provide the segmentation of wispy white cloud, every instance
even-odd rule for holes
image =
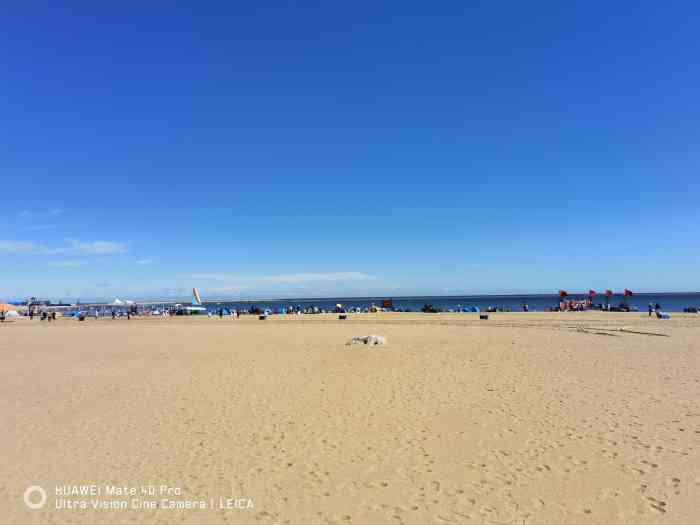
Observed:
[[[219,273],[196,273],[194,274],[188,274],[180,275],[179,277],[187,279],[222,281],[238,279],[241,277],[233,274]]]
[[[221,286],[217,287],[213,287],[207,288],[207,293],[211,295],[218,296],[227,295],[234,296],[239,295],[245,291],[251,289],[247,286]]]
[[[51,247],[31,241],[20,241],[0,240],[0,253],[11,254],[57,255],[65,254],[88,255],[100,255],[124,253],[128,250],[128,245],[122,242],[108,241],[101,241],[83,242],[69,238],[66,245],[61,247]]]
[[[25,254],[36,253],[43,247],[32,242],[26,241],[4,241],[0,240],[0,253],[7,254]]]
[[[48,211],[48,214],[51,216],[56,216],[60,215],[64,213],[64,210],[59,208],[53,208]]]
[[[137,260],[136,259],[136,263],[142,265],[149,265],[153,263],[153,259],[149,257],[141,259]]]
[[[220,273],[199,273],[186,275],[185,278],[204,280],[229,282],[230,283],[252,283],[275,284],[298,284],[320,282],[335,282],[346,281],[369,280],[376,277],[360,272],[330,272],[328,273],[304,273],[284,274],[264,276],[243,276],[234,274]]]
[[[377,277],[369,274],[357,271],[333,271],[331,272],[306,272],[265,275],[244,275],[229,273],[198,273],[179,275],[178,278],[199,286],[208,297],[273,297],[332,296],[339,294],[368,294],[372,284],[377,281]]]
[[[75,268],[80,267],[85,265],[85,263],[80,261],[52,261],[47,264],[52,267],[63,268]]]
[[[366,280],[373,279],[373,276],[359,272],[334,272],[332,273],[301,273],[276,275],[260,277],[259,282],[275,284],[296,284],[318,282],[326,282]]]
[[[68,246],[63,249],[67,253],[75,253],[91,255],[99,255],[123,253],[127,252],[128,248],[127,244],[122,242],[106,241],[81,242],[73,239],[68,239]]]

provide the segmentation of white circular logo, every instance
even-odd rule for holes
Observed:
[[[33,485],[27,488],[24,493],[24,501],[27,507],[33,510],[37,510],[42,508],[45,504],[47,500],[47,494],[45,490],[40,486]],[[32,497],[35,493],[39,495],[39,501],[36,502],[32,501]]]

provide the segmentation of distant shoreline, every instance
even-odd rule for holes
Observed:
[[[369,304],[373,303],[381,305],[384,300],[390,299],[396,304],[427,304],[460,305],[477,303],[496,306],[506,304],[519,307],[524,303],[530,303],[530,307],[542,307],[544,302],[553,306],[559,303],[560,294],[494,294],[472,295],[432,295],[401,296],[383,295],[352,297],[348,296],[326,297],[263,298],[249,299],[205,298],[203,305],[214,305],[238,304],[242,305],[317,304]],[[633,296],[626,299],[631,303],[636,303],[638,307],[646,307],[647,298],[651,298],[653,302],[662,302],[666,299],[674,303],[687,297],[690,303],[682,306],[700,306],[700,292],[635,292]],[[191,298],[167,299],[138,299],[133,302],[138,305],[179,304],[187,305],[191,303]],[[104,299],[70,303],[62,302],[66,306],[90,305],[113,306],[113,299]],[[609,302],[616,304],[625,300],[623,293],[615,293]],[[571,293],[567,297],[575,300],[587,298],[588,293]],[[593,302],[605,304],[607,297],[600,292]]]
[[[354,301],[393,299],[399,301],[407,301],[425,299],[451,300],[456,299],[481,299],[502,298],[506,299],[515,298],[559,298],[559,293],[517,293],[515,294],[467,294],[445,295],[424,295],[404,296],[387,294],[366,296],[329,296],[325,297],[255,298],[251,299],[229,298],[206,298],[203,303],[245,303],[268,302],[301,302],[343,300]],[[633,296],[669,296],[700,295],[700,291],[692,291],[688,292],[635,292]],[[175,299],[151,299],[137,300],[138,303],[190,303],[191,297]],[[588,292],[570,292],[568,297],[588,297]],[[613,297],[623,297],[623,292],[613,294]],[[602,293],[598,293],[599,299],[606,296]]]

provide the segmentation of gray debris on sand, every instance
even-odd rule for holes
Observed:
[[[359,336],[353,337],[347,345],[361,344],[370,345],[382,345],[387,344],[386,338],[382,336],[378,335],[368,335],[366,336]]]

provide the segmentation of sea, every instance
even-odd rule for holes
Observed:
[[[524,303],[528,305],[529,311],[546,311],[559,305],[560,297],[556,295],[480,295],[446,296],[394,297],[388,296],[368,297],[305,298],[250,301],[205,301],[204,306],[210,311],[215,312],[220,308],[242,310],[250,310],[257,307],[261,310],[268,309],[273,312],[292,306],[304,309],[315,307],[321,310],[333,310],[338,303],[347,308],[366,308],[373,304],[381,306],[384,300],[391,299],[393,303],[393,310],[420,312],[424,305],[429,304],[442,311],[458,311],[470,307],[477,307],[486,311],[489,307],[514,311],[522,311]],[[626,298],[622,295],[613,295],[610,299],[610,304],[616,306],[626,301],[628,305],[645,312],[650,302],[654,304],[658,303],[663,311],[672,312],[680,312],[689,307],[700,308],[700,292],[693,293],[640,293]],[[570,294],[566,299],[583,300],[588,296],[584,294]],[[598,295],[593,302],[597,304],[604,303],[606,299],[604,295]]]

